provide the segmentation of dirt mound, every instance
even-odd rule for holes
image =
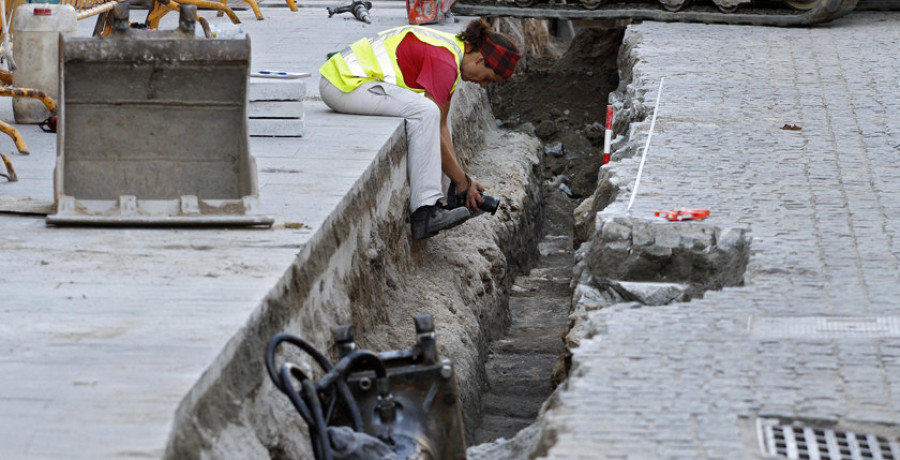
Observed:
[[[601,159],[606,107],[609,93],[615,90],[619,81],[616,60],[625,29],[603,30],[605,29],[582,29],[571,42],[563,55],[557,59],[543,57],[530,59],[527,71],[490,90],[491,103],[495,115],[507,128],[531,131],[543,140],[546,146],[544,176],[549,180],[563,176],[558,182],[566,184],[573,197],[584,197],[592,194],[596,185],[598,163]]]
[[[608,93],[614,90],[618,84],[618,74],[616,66],[616,58],[625,30],[584,29],[578,33],[563,56],[556,60],[549,58],[530,59],[527,71],[496,87],[491,93],[491,101],[496,117],[508,123],[519,123],[530,122],[535,126],[546,120],[579,130],[595,122],[605,123],[605,109]]]

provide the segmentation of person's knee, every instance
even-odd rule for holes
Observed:
[[[338,107],[337,100],[340,95],[340,90],[337,88],[325,78],[321,78],[319,85],[319,93],[322,100],[328,107],[334,111],[340,112]]]
[[[412,113],[409,118],[413,118],[426,124],[435,124],[439,123],[441,115],[440,108],[432,101],[423,97],[422,101],[411,107]]]

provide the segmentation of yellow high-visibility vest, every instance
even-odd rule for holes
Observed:
[[[464,42],[452,34],[418,26],[402,26],[381,32],[377,37],[360,39],[341,52],[334,55],[320,68],[320,74],[344,93],[352,91],[365,82],[374,80],[381,81],[420,92],[425,90],[411,88],[405,83],[397,62],[397,49],[400,43],[407,34],[412,33],[421,41],[427,44],[443,47],[452,53],[459,69],[465,49]],[[451,89],[451,93],[455,90],[460,80],[461,70]]]

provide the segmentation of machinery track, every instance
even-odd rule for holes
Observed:
[[[900,10],[900,0],[788,0],[784,3],[764,1],[743,2],[731,0],[714,0],[714,4],[692,4],[687,0],[661,0],[652,3],[624,2],[620,1],[608,3],[603,0],[582,0],[568,4],[555,1],[544,3],[534,0],[495,1],[477,2],[471,0],[454,4],[452,11],[459,15],[494,17],[519,17],[526,18],[600,21],[601,26],[620,26],[645,20],[668,22],[693,22],[711,24],[745,25],[789,27],[794,26],[807,26],[828,22],[843,16],[857,9],[872,10]]]

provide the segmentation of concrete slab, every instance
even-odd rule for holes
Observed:
[[[46,227],[42,216],[0,213],[0,422],[2,458],[107,458],[162,457],[178,404],[281,277],[377,155],[402,129],[402,120],[378,117],[353,117],[331,113],[317,97],[318,70],[327,53],[380,30],[406,24],[403,2],[382,2],[372,13],[372,26],[343,16],[327,17],[325,6],[341,6],[342,2],[304,3],[296,13],[273,1],[262,7],[265,20],[257,21],[250,10],[237,12],[252,42],[252,69],[311,73],[304,107],[306,132],[304,138],[251,138],[250,146],[258,167],[262,212],[277,219],[272,229],[160,229],[66,228]],[[31,156],[11,155],[20,179],[17,183],[0,183],[0,207],[23,202],[32,210],[52,203],[56,137],[32,125],[16,125],[29,145]],[[13,123],[11,103],[0,104],[0,119]],[[89,36],[94,21],[83,20],[78,34]],[[211,24],[226,23],[213,12],[201,11]],[[168,15],[161,27],[173,28],[178,15]],[[448,31],[458,31],[459,23],[437,26]],[[142,20],[146,11],[132,11],[133,19]]]

